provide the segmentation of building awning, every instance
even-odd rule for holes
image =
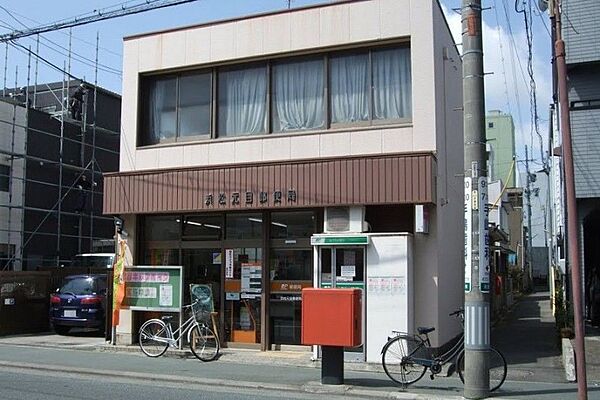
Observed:
[[[398,204],[434,204],[436,196],[435,187],[437,169],[435,156],[430,153],[419,153],[337,158],[297,161],[228,165],[204,167],[114,173],[104,174],[104,214],[117,214],[161,213],[300,208],[353,205]]]

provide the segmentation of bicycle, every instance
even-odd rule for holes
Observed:
[[[205,322],[205,313],[197,309],[200,302],[196,301],[189,305],[183,306],[183,309],[190,309],[192,315],[179,327],[174,332],[171,326],[171,320],[174,316],[162,316],[161,319],[151,319],[146,321],[139,329],[139,345],[143,353],[150,357],[160,357],[165,353],[169,346],[179,348],[180,341],[185,334],[191,350],[195,357],[202,361],[206,362],[214,360],[218,355],[220,347],[219,339],[217,335]]]
[[[454,361],[450,368],[448,377],[456,371],[464,384],[464,330],[456,343],[446,352],[438,356],[432,356],[431,345],[428,334],[434,331],[435,327],[419,327],[416,335],[396,331],[392,332],[395,336],[389,337],[387,342],[382,349],[382,362],[385,373],[393,381],[405,387],[418,381],[424,376],[428,368],[431,372],[430,378],[433,380],[435,376],[441,372],[444,364]],[[490,392],[494,391],[501,387],[507,377],[507,364],[503,355],[497,350],[490,346],[490,358],[489,362],[490,368]],[[464,311],[460,309],[448,315],[460,318],[462,326],[464,319]]]

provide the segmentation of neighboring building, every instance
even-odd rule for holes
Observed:
[[[118,170],[119,158],[120,96],[105,90],[88,85],[86,91],[79,89],[81,81],[69,81],[64,88],[62,82],[29,87],[29,97],[25,88],[13,92],[10,98],[0,99],[1,126],[0,164],[13,168],[10,190],[0,198],[0,212],[12,211],[10,220],[11,228],[7,229],[8,219],[1,218],[3,238],[10,238],[11,244],[3,265],[14,269],[33,270],[40,266],[55,266],[68,263],[75,254],[84,252],[101,251],[108,240],[114,250],[114,225],[112,219],[102,215],[103,173]],[[68,106],[78,89],[82,94],[79,115],[75,115]],[[14,151],[10,151],[13,138],[16,144]],[[8,197],[12,197],[12,207],[8,207]],[[25,107],[27,97],[30,108]],[[12,130],[13,115],[16,122]],[[94,118],[94,102],[97,112]],[[97,91],[97,102],[93,101]]]
[[[462,114],[454,111],[462,105],[462,64],[438,1],[372,0],[347,1],[125,37],[120,173],[105,174],[104,212],[122,217],[135,265],[183,265],[185,293],[190,282],[212,285],[222,338],[230,347],[239,343],[267,350],[283,344],[301,344],[301,287],[361,287],[365,298],[364,347],[353,354],[362,360],[380,362],[380,350],[392,328],[413,331],[416,326],[435,326],[431,344],[440,346],[462,332],[460,325],[448,314],[464,304],[463,190],[463,153]],[[150,316],[140,311],[122,310],[116,342],[133,343],[141,321]],[[256,280],[250,291],[244,274],[250,270]]]
[[[509,230],[509,246],[512,252],[509,256],[509,266],[522,274],[523,279],[527,280],[528,275],[525,270],[526,264],[526,254],[527,238],[525,233],[523,209],[523,188],[510,188],[506,190],[510,207],[507,211]],[[522,289],[527,283],[522,281],[513,283],[522,285],[518,289]]]
[[[507,183],[507,187],[516,187],[516,180],[517,170],[515,166],[511,174],[513,160],[516,155],[515,144],[515,130],[512,115],[504,113],[498,110],[490,110],[486,116],[486,137],[487,143],[491,150],[489,155],[490,173],[488,173],[492,181],[500,180],[505,183]]]
[[[492,319],[500,317],[506,309],[512,305],[512,278],[509,272],[509,268],[512,261],[516,260],[516,252],[511,249],[510,234],[510,220],[509,216],[515,212],[513,205],[506,190],[502,190],[504,186],[502,180],[488,183],[488,195],[490,204],[489,215],[490,257],[491,287]]]
[[[6,266],[11,266],[18,270],[21,269],[21,261],[19,255],[23,238],[21,234],[23,221],[23,192],[24,158],[20,156],[24,153],[25,139],[26,114],[24,108],[19,106],[16,101],[0,101],[0,271]],[[15,261],[15,256],[19,258]]]
[[[568,84],[575,179],[579,233],[583,279],[584,298],[587,304],[589,298],[591,279],[594,274],[600,274],[600,200],[600,182],[597,177],[600,172],[600,135],[598,121],[600,121],[600,57],[600,27],[597,23],[600,19],[600,2],[591,2],[583,0],[563,0],[561,3],[563,14],[567,16],[569,23],[563,23],[563,35],[566,46],[567,80]]]
[[[548,247],[538,246],[534,246],[532,249],[532,270],[534,283],[538,285],[547,285],[547,280],[549,273],[549,256],[549,251]]]

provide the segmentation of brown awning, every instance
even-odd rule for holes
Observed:
[[[104,174],[104,214],[193,212],[224,210],[237,210],[320,207],[342,205],[397,204],[426,204],[435,202],[436,159],[432,154],[391,155],[366,157],[354,157],[254,164],[233,165]]]

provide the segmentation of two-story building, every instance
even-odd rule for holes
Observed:
[[[580,259],[582,263],[584,297],[587,308],[587,317],[591,318],[591,302],[592,292],[597,293],[600,299],[600,287],[592,288],[595,275],[600,279],[600,253],[597,244],[600,239],[600,182],[596,174],[600,164],[600,52],[600,28],[597,22],[600,18],[600,3],[580,0],[562,0],[563,15],[568,16],[568,23],[563,24],[563,37],[566,47],[566,57],[574,167],[580,249]],[[597,304],[598,314],[597,321],[600,321],[600,304]],[[565,232],[559,232],[563,237]],[[556,225],[561,226],[559,221]],[[594,284],[599,287],[600,283]]]
[[[182,265],[185,283],[207,283],[212,285],[222,338],[230,347],[240,343],[265,350],[301,343],[301,289],[306,286],[363,288],[365,346],[358,350],[358,359],[379,361],[381,347],[392,329],[412,330],[417,326],[436,326],[432,343],[440,347],[462,330],[449,313],[463,304],[463,158],[461,61],[438,0],[363,0],[332,3],[132,36],[124,39],[123,99],[120,172],[105,175],[104,212],[121,215],[136,265]],[[145,313],[122,310],[116,338],[119,343],[133,343]],[[248,273],[259,280],[248,290]]]

